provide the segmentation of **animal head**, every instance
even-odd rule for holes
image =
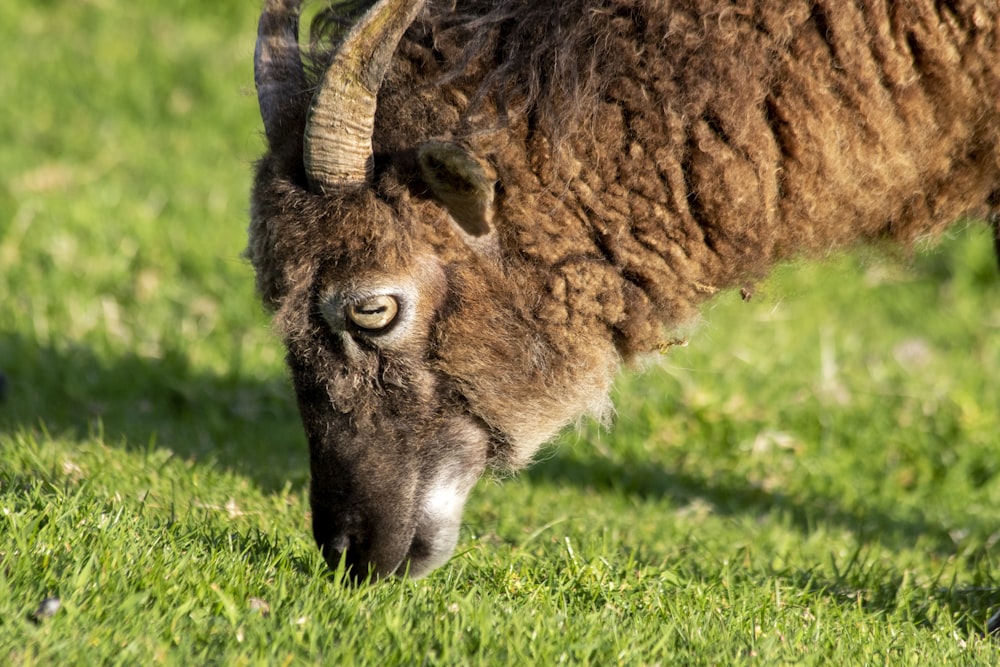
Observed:
[[[353,25],[314,84],[307,77],[299,50],[297,0],[269,0],[260,19],[254,74],[269,149],[258,165],[252,198],[248,254],[257,272],[257,287],[287,347],[287,358],[310,450],[313,533],[331,567],[345,560],[356,576],[423,575],[448,560],[456,543],[463,507],[471,488],[487,468],[511,469],[524,465],[548,438],[583,412],[601,412],[618,354],[606,335],[584,327],[571,331],[546,325],[544,294],[551,292],[551,277],[515,251],[503,218],[515,206],[487,150],[449,134],[446,124],[432,119],[451,113],[407,108],[382,86],[401,38],[422,8],[423,0],[381,0]]]

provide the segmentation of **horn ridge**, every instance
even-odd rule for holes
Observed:
[[[373,167],[373,153],[372,144],[377,94],[392,57],[403,34],[425,4],[425,0],[379,0],[350,30],[335,53],[310,106],[304,137],[304,162],[311,189],[321,192],[339,191],[360,186],[370,181]]]

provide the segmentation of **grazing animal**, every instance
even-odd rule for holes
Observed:
[[[1000,208],[1000,11],[997,0],[570,0],[549,3],[526,0],[381,0],[367,10],[358,1],[340,3],[346,17],[323,10],[313,22],[314,49],[300,55],[298,0],[268,0],[260,18],[254,73],[268,147],[255,172],[247,253],[256,271],[256,286],[282,337],[310,450],[312,519],[315,538],[331,567],[344,560],[356,576],[423,575],[446,561],[455,547],[464,501],[484,469],[524,467],[542,443],[582,415],[606,415],[610,381],[620,364],[655,349],[714,292],[758,278],[778,261],[881,237],[907,242],[936,232],[963,215],[986,218]]]

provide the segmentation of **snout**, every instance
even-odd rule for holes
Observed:
[[[343,565],[355,581],[395,576],[421,577],[447,561],[455,549],[465,500],[485,468],[491,451],[490,433],[483,423],[462,411],[442,414],[441,404],[430,391],[409,390],[421,384],[415,380],[404,388],[381,386],[377,401],[362,393],[372,378],[332,373],[333,378],[318,379],[302,358],[290,352],[289,356],[303,425],[309,442],[311,479],[310,500],[314,537],[328,565],[335,570]],[[424,385],[434,384],[426,377]]]
[[[397,515],[381,521],[359,515],[349,510],[334,510],[314,505],[313,518],[313,535],[329,568],[336,570],[342,565],[352,580],[359,582],[393,576],[422,577],[447,562],[454,550],[458,540],[462,511],[468,490],[452,486],[434,489],[426,498],[410,521]]]
[[[393,575],[403,565],[412,537],[399,527],[394,530],[382,530],[366,525],[363,521],[321,510],[313,511],[313,534],[323,556],[330,568],[335,570],[343,564],[345,570],[354,581],[363,581],[369,578],[376,579]]]

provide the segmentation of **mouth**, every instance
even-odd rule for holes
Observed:
[[[330,570],[336,571],[343,565],[348,576],[355,582],[374,581],[389,577],[416,579],[422,578],[448,561],[455,549],[459,532],[457,524],[453,529],[434,528],[427,532],[415,534],[403,557],[385,561],[373,561],[366,552],[363,544],[347,544],[343,541],[328,542],[319,546]]]
[[[418,533],[411,543],[410,548],[406,556],[393,572],[393,576],[418,580],[448,562],[452,555],[457,544],[459,531],[457,524],[452,531],[443,531],[439,529],[429,539],[425,536]]]
[[[421,511],[421,517],[403,567],[408,566],[403,573],[397,568],[397,574],[405,574],[411,578],[420,578],[448,561],[457,545],[463,509],[468,495],[475,483],[475,477],[470,482],[460,477],[444,484],[433,486],[426,495]]]
[[[457,544],[459,533],[459,523],[443,524],[421,526],[414,535],[402,557],[377,556],[370,552],[363,543],[350,541],[342,537],[320,544],[320,550],[331,570],[335,571],[343,565],[349,576],[358,583],[368,578],[373,581],[392,576],[400,578],[419,579],[446,563],[451,557]]]
[[[353,439],[327,440],[327,432],[312,435],[312,482],[310,490],[313,535],[331,571],[346,571],[353,582],[374,581],[389,577],[420,578],[448,562],[457,546],[466,499],[487,466],[497,438],[478,421],[463,414],[439,424],[432,434],[425,434],[418,442],[390,433],[381,438],[367,438],[361,444]],[[372,439],[382,446],[369,446]]]
[[[412,520],[387,520],[377,526],[365,525],[361,521],[345,522],[342,514],[320,510],[318,514],[314,507],[313,524],[314,536],[329,567],[335,571],[343,566],[353,581],[375,580],[392,576],[416,579],[425,576],[448,561],[457,545],[465,502],[479,475],[463,472],[459,474],[447,470],[440,473],[424,494]]]

